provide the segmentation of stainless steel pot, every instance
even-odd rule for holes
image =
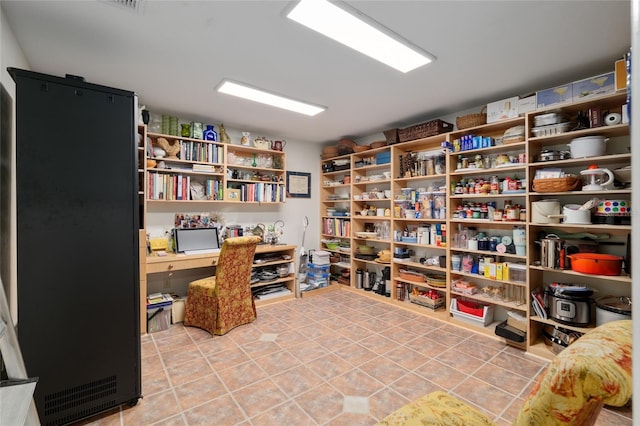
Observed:
[[[540,263],[542,267],[553,268],[559,268],[561,267],[560,263],[561,255],[564,245],[564,241],[559,238],[557,234],[548,234],[546,237],[536,242],[541,245],[540,258]],[[564,267],[563,263],[562,267]]]

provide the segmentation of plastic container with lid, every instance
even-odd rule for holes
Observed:
[[[527,265],[521,264],[506,262],[508,272],[504,280],[507,281],[512,281],[524,283],[526,282],[526,277]]]

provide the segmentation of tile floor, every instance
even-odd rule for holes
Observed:
[[[254,323],[234,329],[226,335],[213,337],[205,331],[176,324],[166,331],[142,336],[142,383],[143,397],[136,406],[119,408],[81,423],[95,425],[296,425],[373,425],[389,413],[413,399],[435,390],[443,389],[479,408],[500,425],[510,425],[530,390],[534,379],[547,365],[542,360],[525,356],[523,352],[492,339],[349,291],[341,290],[258,308],[258,318]],[[630,408],[603,410],[596,425],[632,425]]]

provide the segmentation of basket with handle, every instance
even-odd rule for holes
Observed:
[[[581,180],[575,176],[566,176],[564,177],[556,178],[534,179],[532,187],[533,191],[541,193],[550,192],[561,192],[574,191],[579,187]]]
[[[477,126],[483,125],[487,123],[487,116],[486,112],[487,108],[486,106],[482,108],[481,113],[476,113],[470,114],[456,118],[456,125],[459,130],[461,130]]]

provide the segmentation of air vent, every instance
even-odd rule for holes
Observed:
[[[111,399],[117,392],[117,383],[116,376],[111,376],[106,378],[71,388],[65,389],[45,396],[44,401],[44,411],[45,417],[86,405],[90,405],[94,404],[101,408],[100,404]]]
[[[142,14],[144,9],[144,0],[101,0],[104,2],[110,4],[115,5],[123,9],[125,9],[135,13]]]

